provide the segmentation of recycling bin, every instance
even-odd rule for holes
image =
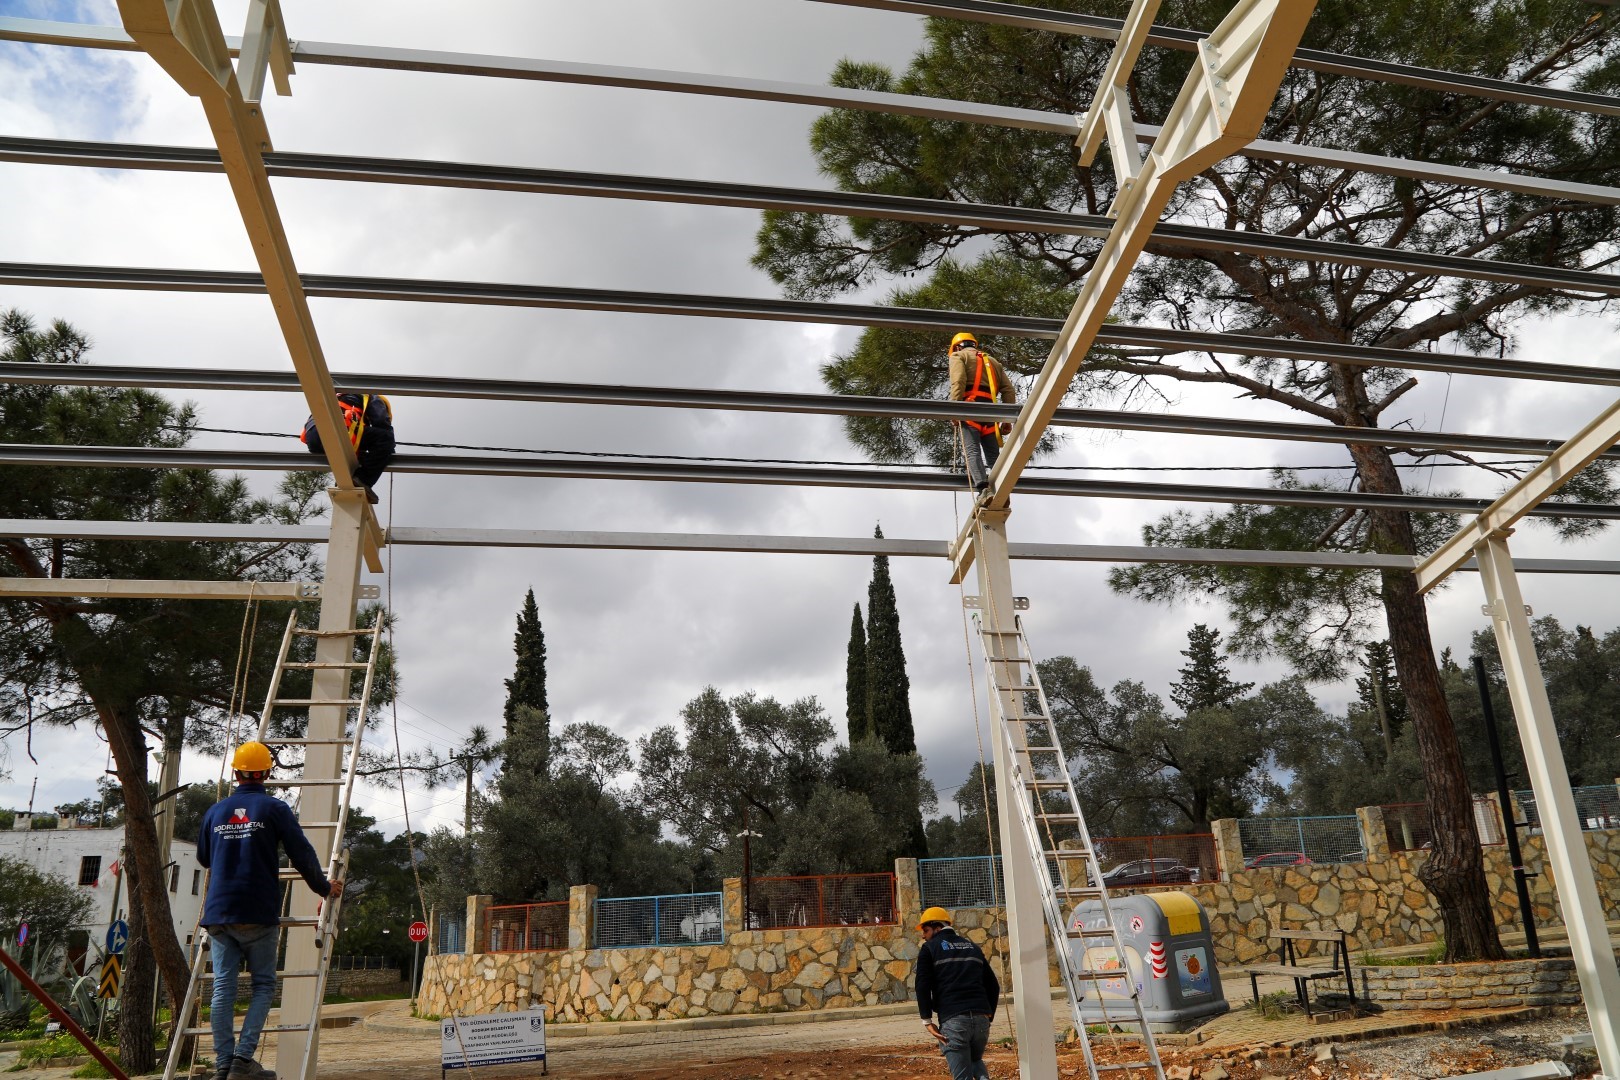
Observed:
[[[1206,1018],[1230,1011],[1217,969],[1208,917],[1199,903],[1184,891],[1165,891],[1111,898],[1109,902],[1125,954],[1123,964],[1112,944],[1103,939],[1070,938],[1071,955],[1079,969],[1120,971],[1119,978],[1081,979],[1082,1014],[1087,1023],[1105,1023],[1134,1028],[1136,1023],[1129,1001],[1132,985],[1139,995],[1149,1029],[1156,1032],[1184,1031]],[[1071,929],[1095,929],[1106,925],[1100,900],[1088,900],[1075,907],[1069,923]]]

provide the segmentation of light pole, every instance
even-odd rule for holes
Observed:
[[[743,890],[744,896],[743,929],[752,929],[751,896],[751,839],[763,835],[749,829],[748,810],[745,805],[742,812],[744,829],[735,835],[743,840]]]

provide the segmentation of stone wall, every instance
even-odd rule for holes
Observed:
[[[1432,897],[1415,876],[1428,854],[1422,851],[1385,854],[1370,846],[1371,860],[1364,862],[1231,870],[1223,881],[1185,886],[1209,913],[1218,963],[1254,963],[1267,953],[1266,928],[1342,930],[1350,935],[1353,950],[1372,950],[1437,941],[1441,934],[1441,921]],[[1620,829],[1583,833],[1609,919],[1620,919]],[[1497,923],[1504,930],[1520,929],[1520,915],[1506,848],[1500,845],[1483,849],[1487,883]],[[1529,871],[1540,874],[1529,882],[1538,925],[1561,924],[1562,919],[1539,835],[1522,840],[1522,853]]]
[[[1497,1008],[1545,1005],[1578,1005],[1582,1000],[1578,977],[1573,960],[1566,956],[1477,964],[1368,967],[1357,971],[1365,998],[1389,1011]]]

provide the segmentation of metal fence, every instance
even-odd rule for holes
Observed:
[[[1620,828],[1620,788],[1613,784],[1572,788],[1578,817],[1583,831]],[[1542,823],[1534,793],[1527,790],[1513,793],[1533,834],[1541,831]]]
[[[1130,837],[1094,837],[1093,841],[1105,879],[1114,878],[1113,887],[1145,887],[1220,880],[1214,835],[1206,833]]]
[[[330,969],[336,971],[361,970],[383,970],[396,968],[398,966],[386,957],[373,956],[337,955],[331,958]]]
[[[558,901],[524,905],[493,906],[489,909],[485,925],[489,952],[516,952],[562,950],[568,947],[568,901]]]
[[[624,898],[597,899],[595,907],[595,946],[601,948],[621,948],[654,946],[716,944],[723,941],[721,892]]]
[[[1001,855],[918,859],[921,907],[938,906],[948,909],[997,907],[1003,904],[1004,889]],[[1055,885],[1063,886],[1058,859],[1049,859],[1047,863],[1049,876]],[[1080,863],[1070,862],[1071,874],[1080,874]]]
[[[460,954],[466,952],[466,918],[463,912],[450,915],[437,915],[436,920],[437,932],[433,952],[440,955]]]
[[[894,925],[897,921],[895,877],[892,873],[751,878],[744,882],[748,908],[745,925],[749,929],[870,925]]]
[[[1429,805],[1425,802],[1418,803],[1390,804],[1381,806],[1389,850],[1393,852],[1409,851],[1426,849],[1432,846],[1433,832]]]
[[[1354,814],[1317,817],[1246,818],[1238,821],[1246,867],[1290,865],[1303,862],[1332,863],[1364,861],[1366,857],[1357,818]]]

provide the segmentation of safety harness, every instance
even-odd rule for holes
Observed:
[[[982,350],[975,348],[977,362],[972,386],[962,399],[968,402],[981,400],[993,402],[999,398],[993,363],[988,363],[986,354]],[[982,435],[999,434],[999,425],[994,422],[986,424],[969,420],[964,422]]]

